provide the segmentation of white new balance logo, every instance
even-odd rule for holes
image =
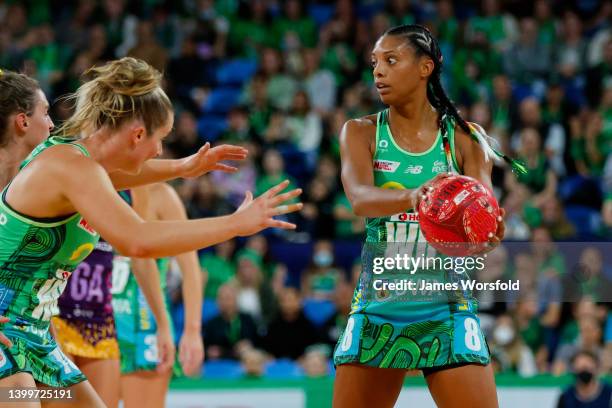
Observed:
[[[416,174],[420,174],[422,172],[423,166],[421,165],[408,165],[404,173]]]

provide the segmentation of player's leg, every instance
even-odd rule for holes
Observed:
[[[35,381],[30,373],[20,372],[7,377],[0,379],[0,389],[6,390],[11,389],[31,388],[36,387]],[[6,402],[8,400],[4,399],[8,396],[4,390],[2,393],[4,398],[2,402],[0,402],[0,406],[10,408],[40,408],[40,403],[36,402],[27,402],[23,400],[14,403]]]
[[[493,371],[491,364],[485,366],[474,364],[469,364],[462,366],[437,370],[426,374],[426,380],[432,396],[436,404],[440,408],[462,408],[466,407],[479,408],[497,408],[498,404],[495,381]]]
[[[138,408],[142,407],[161,408],[165,408],[166,397],[172,372],[169,371],[163,374],[159,374],[154,371],[138,371],[130,374],[125,374],[121,376],[121,394],[125,408]]]
[[[103,401],[98,395],[91,384],[87,380],[65,388],[66,390],[70,391],[71,399],[54,400],[44,401],[41,403],[42,408],[107,408]],[[42,385],[41,388],[45,388]]]
[[[337,367],[336,372],[336,377],[334,382],[333,403],[333,408],[368,408],[372,407],[383,408],[392,408],[395,404],[400,392],[406,373],[405,369],[378,368],[352,364],[344,364]]]
[[[118,379],[120,372],[120,365],[118,359],[100,359],[83,357],[77,356],[75,362],[82,372],[88,379],[92,386],[108,408],[114,408],[118,406],[119,402],[120,383]]]

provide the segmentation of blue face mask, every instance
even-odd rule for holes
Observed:
[[[323,267],[328,267],[332,265],[333,261],[333,255],[331,252],[327,251],[320,251],[314,254],[313,260],[316,266]]]

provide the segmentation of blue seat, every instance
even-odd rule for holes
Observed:
[[[238,104],[240,99],[241,91],[239,88],[217,88],[212,90],[206,99],[202,108],[202,111],[207,114],[225,114]]]
[[[368,21],[372,19],[377,13],[383,11],[384,5],[379,2],[370,2],[365,4],[361,4],[357,6],[356,13],[358,18]]]
[[[282,146],[277,149],[282,156],[285,163],[285,171],[299,183],[299,184],[309,179],[312,171],[308,166],[305,154],[292,146]]]
[[[215,317],[219,314],[219,310],[216,301],[213,299],[204,299],[202,306],[202,322],[205,323]]]
[[[321,326],[336,312],[336,308],[333,302],[328,300],[314,299],[305,299],[303,303],[303,310],[305,315],[308,320],[316,326]]]
[[[579,236],[591,236],[596,230],[601,221],[599,212],[589,207],[577,205],[568,205],[565,209],[565,213],[570,222],[574,225]]]
[[[184,306],[182,302],[172,307],[171,311],[172,321],[174,329],[175,338],[174,339],[176,344],[178,345],[183,332],[184,324]]]
[[[220,85],[241,85],[252,77],[257,70],[257,63],[255,60],[245,59],[235,59],[226,62],[217,69],[216,76],[217,83]]]
[[[334,15],[335,9],[333,5],[319,4],[313,4],[308,7],[308,13],[319,27],[322,26],[332,19],[333,15]]]
[[[201,139],[208,141],[215,141],[228,127],[227,119],[223,116],[211,115],[207,115],[198,119],[197,125],[198,133]]]
[[[244,373],[242,368],[239,362],[232,360],[214,360],[205,362],[202,369],[202,376],[207,379],[238,379],[242,377]]]
[[[303,370],[298,364],[291,360],[287,359],[278,359],[267,364],[264,368],[264,376],[268,378],[284,379],[289,378],[300,378],[304,376]]]

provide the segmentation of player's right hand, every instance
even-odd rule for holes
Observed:
[[[4,345],[9,348],[12,347],[12,343],[1,331],[0,334],[0,343]],[[8,318],[4,316],[0,316],[0,324],[9,322],[9,318]]]
[[[427,181],[417,188],[412,190],[410,195],[411,197],[412,207],[414,211],[418,211],[418,207],[421,201],[429,199],[429,194],[433,189],[432,185],[440,179],[448,177],[453,174],[448,172],[442,172],[444,173],[439,173],[433,178]]]
[[[272,218],[275,216],[286,214],[301,210],[303,206],[303,203],[284,204],[287,202],[300,195],[303,191],[298,188],[285,193],[280,194],[290,183],[286,180],[271,188],[260,196],[254,199],[250,191],[246,192],[244,201],[234,214],[239,225],[239,236],[246,236],[255,234],[264,229],[269,228],[296,229],[295,224],[279,220]]]
[[[172,369],[175,361],[175,354],[176,352],[173,338],[169,326],[164,327],[158,327],[157,336],[157,342],[158,362],[156,370],[157,374],[162,374]]]

